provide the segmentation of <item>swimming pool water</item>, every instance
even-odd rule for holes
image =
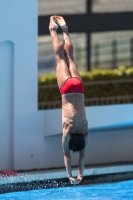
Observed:
[[[106,184],[89,185],[85,186],[67,187],[58,188],[46,189],[34,190],[23,192],[16,192],[1,194],[0,196],[0,200],[57,200],[81,200],[129,200],[133,200],[133,181],[124,181],[122,182],[121,182]]]

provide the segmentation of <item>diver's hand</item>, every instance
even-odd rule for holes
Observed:
[[[82,181],[82,177],[77,177],[76,180],[77,185],[78,184]]]
[[[79,184],[82,180],[82,178],[80,177],[75,178],[71,177],[69,177],[70,183],[73,184]]]
[[[76,178],[70,177],[69,178],[71,184],[75,184],[75,182]]]

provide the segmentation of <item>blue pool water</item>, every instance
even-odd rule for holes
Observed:
[[[133,181],[125,181],[121,182],[106,184],[102,184],[92,185],[73,187],[66,187],[50,189],[45,189],[35,190],[23,192],[18,192],[2,194],[0,196],[0,200],[57,200],[81,200],[129,200],[133,200]]]

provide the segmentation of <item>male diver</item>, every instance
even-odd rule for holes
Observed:
[[[62,125],[63,129],[62,144],[64,156],[64,161],[66,169],[70,182],[74,184],[79,184],[82,180],[83,175],[85,158],[85,154],[88,142],[88,123],[86,117],[84,102],[84,88],[82,80],[76,66],[74,62],[72,42],[68,33],[68,28],[65,21],[62,16],[50,16],[49,32],[50,31],[57,66],[56,67],[56,75],[57,81],[62,98]],[[71,159],[70,150],[79,152],[79,159],[78,174],[77,178],[72,177],[71,164]],[[58,36],[57,31],[58,26],[60,26],[63,32],[63,42],[61,42]]]

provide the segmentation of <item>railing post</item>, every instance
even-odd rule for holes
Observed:
[[[131,38],[131,43],[130,41],[131,45],[131,50],[130,48],[131,56],[131,65],[133,65],[133,38]]]
[[[99,66],[99,44],[96,44],[95,47],[95,68],[98,68]]]
[[[91,37],[89,31],[87,34],[87,70],[90,71],[91,67]]]
[[[87,3],[86,7],[87,9],[87,13],[88,15],[91,14],[92,4],[92,0],[87,0],[86,3]]]
[[[117,68],[117,41],[113,41],[112,44],[112,68]]]
[[[90,71],[91,67],[91,32],[89,31],[87,31],[87,70]],[[93,0],[87,0],[86,3],[87,5],[86,6],[87,10],[86,11],[88,16],[91,15],[92,1]]]

